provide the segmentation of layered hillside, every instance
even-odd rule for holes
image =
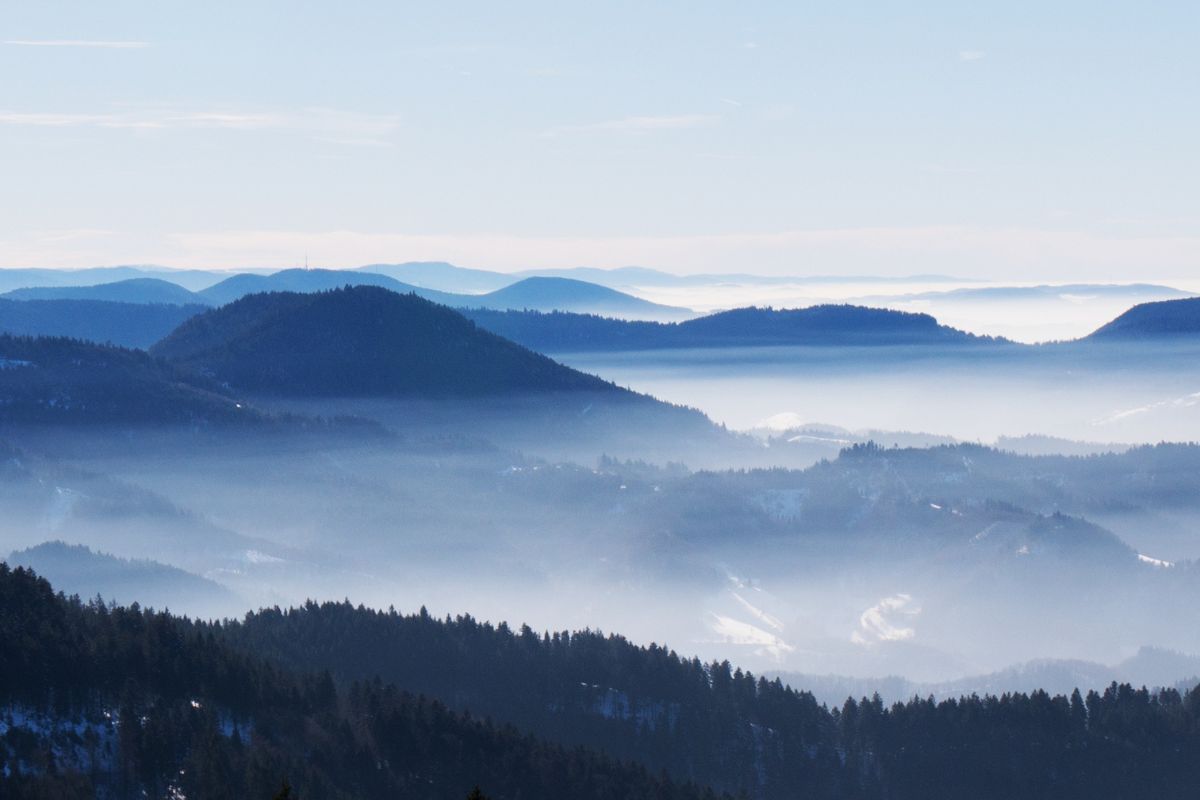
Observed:
[[[257,414],[205,382],[186,378],[176,368],[143,352],[61,338],[32,338],[0,335],[0,423],[154,424],[163,423],[235,423],[260,419]]]
[[[167,335],[187,319],[206,310],[205,305],[178,305],[161,303],[115,302],[96,300],[0,300],[0,332],[23,336],[65,337],[134,348],[147,348]]]

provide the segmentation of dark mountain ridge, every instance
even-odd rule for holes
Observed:
[[[464,310],[464,314],[483,327],[541,352],[603,351],[760,346],[843,346],[1012,344],[1003,339],[977,336],[941,325],[930,315],[846,305],[824,305],[799,309],[741,308],[675,323],[618,320],[589,315],[519,311]]]
[[[276,293],[253,295],[193,318],[151,349],[152,354],[189,371],[244,390],[276,395],[315,396],[465,396],[586,390],[618,394],[624,391],[595,377],[580,373],[475,326],[460,314],[414,295],[403,295],[380,288],[359,286],[312,294]]]

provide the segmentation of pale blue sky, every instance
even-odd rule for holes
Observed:
[[[1200,274],[1200,47],[1200,4],[1192,2],[780,3],[17,2],[6,0],[0,36],[0,266],[65,266],[151,262],[177,266],[289,266],[304,258],[325,266],[439,258],[486,268],[640,264],[676,271],[742,271],[795,274],[936,272],[1003,279],[1169,279]]]

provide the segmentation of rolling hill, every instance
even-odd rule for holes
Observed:
[[[413,295],[403,295],[380,288],[359,286],[312,294],[288,293],[256,294],[193,318],[153,348],[151,353],[189,371],[244,390],[284,396],[465,396],[585,390],[618,393],[617,387],[566,367],[475,326],[457,312]]]
[[[1165,339],[1173,337],[1191,337],[1200,336],[1200,298],[1186,298],[1139,304],[1092,333],[1087,339],[1092,341]]]
[[[422,290],[384,275],[358,271],[322,269],[287,269],[267,275],[243,273],[232,276],[206,289],[200,293],[210,304],[218,306],[229,303],[251,294],[270,292],[293,292],[306,293],[327,291],[348,286],[375,286],[401,293],[418,293],[436,302],[454,306],[457,296],[429,290]]]
[[[799,345],[810,346],[967,345],[1004,341],[980,337],[941,325],[930,315],[845,305],[826,305],[799,309],[741,308],[677,323],[616,320],[590,315],[469,309],[463,312],[480,326],[541,352],[566,352]]]
[[[71,286],[82,287],[141,278],[161,279],[193,291],[209,286],[232,274],[226,270],[221,272],[191,269],[175,269],[152,265],[95,267],[78,269],[25,268],[0,269],[0,293],[28,287],[62,287]]]
[[[622,292],[592,283],[572,279],[555,277],[530,277],[512,284],[502,289],[457,303],[465,307],[477,307],[501,310],[554,310],[610,316],[632,316],[668,318],[690,317],[691,310],[657,304]]]
[[[171,282],[155,278],[135,278],[88,286],[37,287],[23,288],[8,292],[1,297],[13,300],[95,300],[115,302],[146,304],[199,305],[208,304],[201,296]]]
[[[98,300],[0,300],[0,332],[21,336],[65,337],[120,346],[145,349],[161,339],[187,319],[207,309],[207,305],[184,305],[113,302]]]

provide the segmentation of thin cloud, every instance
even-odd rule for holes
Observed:
[[[552,138],[562,135],[597,132],[642,133],[669,130],[679,130],[703,127],[716,122],[719,118],[714,115],[690,114],[692,115],[666,115],[634,116],[586,124],[559,126],[543,131],[542,138]]]
[[[149,43],[142,41],[116,41],[94,40],[5,40],[3,44],[13,46],[46,47],[98,48],[105,49],[141,49],[149,47]]]
[[[983,59],[986,54],[984,51],[976,50],[960,50],[957,55],[961,61],[975,61]]]
[[[213,110],[191,111],[153,109],[138,111],[99,113],[61,113],[0,111],[0,125],[60,128],[82,127],[87,128],[147,130],[190,129],[215,129],[249,131],[274,130],[293,130],[327,141],[358,144],[369,143],[373,145],[386,144],[386,138],[400,127],[401,121],[397,115],[375,114],[324,108],[309,108],[294,112],[250,112]]]

